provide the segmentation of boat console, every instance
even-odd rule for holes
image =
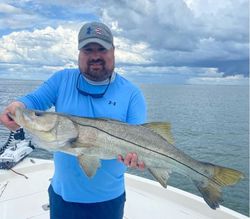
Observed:
[[[34,150],[34,146],[31,144],[31,140],[25,138],[25,134],[23,129],[21,128],[15,131],[11,131],[7,140],[5,144],[1,146],[0,147],[0,169],[9,169],[16,165],[19,162],[28,155]]]

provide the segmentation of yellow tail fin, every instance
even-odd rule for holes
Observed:
[[[244,178],[244,174],[239,171],[229,168],[218,166],[214,166],[214,174],[212,179],[217,182],[220,186],[226,186],[233,185],[237,183],[242,179]]]
[[[242,179],[244,178],[244,174],[239,171],[232,169],[214,165],[206,163],[202,163],[205,165],[208,165],[210,168],[213,167],[213,174],[210,178],[203,180],[205,181],[193,180],[193,181],[202,195],[207,204],[213,209],[215,209],[219,207],[219,202],[223,201],[222,200],[221,195],[221,188],[225,186],[228,186],[233,185],[237,183]]]

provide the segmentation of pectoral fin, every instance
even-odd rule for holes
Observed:
[[[65,145],[66,146],[60,148],[60,152],[61,151],[68,154],[75,156],[79,156],[78,155],[83,153],[81,148],[73,148],[71,144],[69,144]]]
[[[87,176],[91,178],[92,177],[95,175],[97,170],[100,166],[100,159],[94,156],[80,155],[78,156],[77,157],[81,167]]]
[[[169,177],[170,171],[164,169],[158,168],[148,168],[149,171],[156,180],[165,188],[167,187],[167,182]]]

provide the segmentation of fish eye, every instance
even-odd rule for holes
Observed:
[[[39,116],[37,117],[42,116],[43,113],[41,112],[36,111],[35,114],[35,116]]]

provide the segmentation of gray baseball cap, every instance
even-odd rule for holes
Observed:
[[[110,49],[113,47],[113,36],[110,30],[107,26],[102,23],[96,22],[90,22],[92,23],[87,23],[83,25],[79,32],[78,37],[78,49],[80,49],[89,43],[97,43],[109,50]]]

